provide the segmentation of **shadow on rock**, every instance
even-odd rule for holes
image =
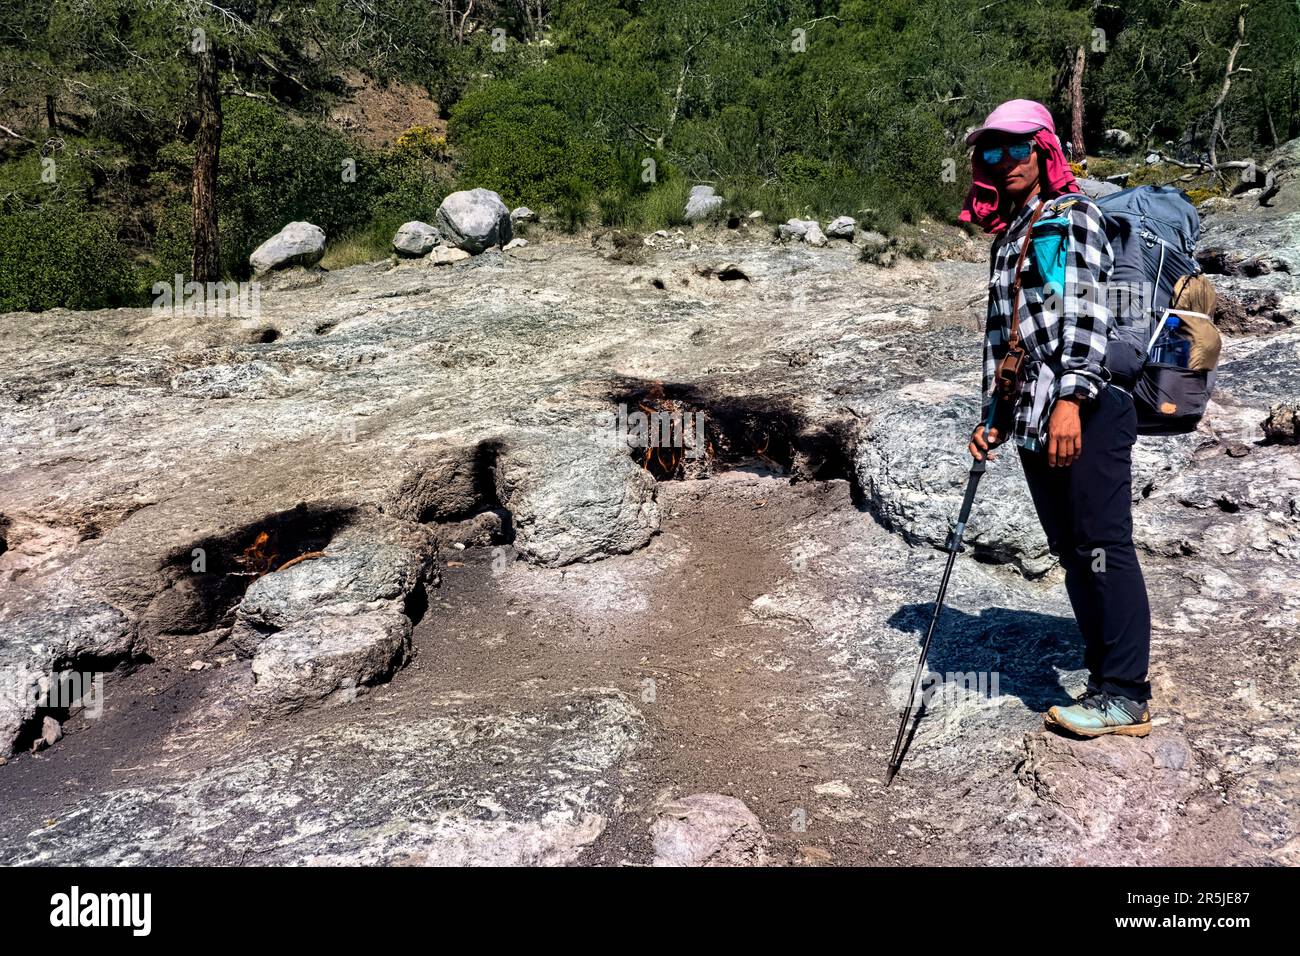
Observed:
[[[944,606],[927,657],[927,671],[947,683],[961,685],[969,692],[1017,697],[1031,710],[1045,710],[1052,705],[1073,702],[1066,690],[1066,674],[1083,668],[1083,638],[1074,620],[1065,617],[1003,608],[988,608],[975,615]],[[915,632],[918,636],[918,650],[933,613],[933,602],[903,605],[887,621],[898,630]],[[909,665],[898,706],[903,707],[912,672]]]

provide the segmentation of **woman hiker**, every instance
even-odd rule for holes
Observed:
[[[1053,552],[1059,556],[1070,601],[1084,639],[1088,686],[1073,706],[1051,706],[1045,726],[1089,737],[1113,733],[1144,736],[1150,731],[1148,670],[1150,633],[1149,603],[1131,534],[1131,450],[1136,437],[1136,412],[1131,394],[1109,382],[1103,363],[1112,322],[1105,295],[1113,256],[1098,206],[1080,192],[1058,141],[1050,111],[1033,100],[1012,100],[998,106],[966,140],[973,147],[973,185],[960,217],[997,236],[992,246],[984,356],[985,422],[1001,378],[1006,378],[993,427],[976,426],[968,448],[976,460],[995,457],[989,449],[1014,438],[1034,506]],[[1033,253],[1020,255],[1035,221],[1042,219],[1044,232],[1055,227],[1065,250],[1063,274],[1044,277]],[[1025,358],[1017,379],[1011,362],[999,369],[1017,334]],[[1013,288],[1017,269],[1023,267],[1021,289]]]

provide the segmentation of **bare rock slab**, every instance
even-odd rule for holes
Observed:
[[[1025,735],[1026,758],[1017,772],[1020,783],[1031,790],[1037,803],[1073,832],[1072,850],[1088,863],[1124,864],[1143,857],[1145,849],[1155,846],[1177,825],[1182,804],[1196,792],[1199,780],[1196,756],[1187,739],[1172,729],[1158,728],[1145,738],[1115,737],[1079,740],[1046,731]]]
[[[618,776],[645,734],[644,719],[624,694],[610,688],[577,688],[556,694],[525,711],[467,704],[463,698],[429,701],[409,720],[357,721],[340,719],[316,733],[263,747],[242,746],[201,769],[86,796],[65,808],[56,827],[22,820],[9,829],[25,835],[0,847],[0,862],[9,865],[48,863],[92,865],[562,865],[580,862],[580,855],[604,830],[619,796]]]

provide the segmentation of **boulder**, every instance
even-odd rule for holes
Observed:
[[[350,703],[370,685],[388,677],[409,658],[412,621],[396,607],[359,604],[333,604],[313,611],[265,639],[258,647],[251,664],[255,682],[250,702],[264,713],[282,715],[316,703]]]
[[[1106,129],[1103,133],[1104,140],[1109,144],[1120,149],[1126,149],[1131,148],[1135,142],[1133,135],[1124,130],[1116,128],[1111,129]]]
[[[808,221],[792,218],[778,227],[778,231],[782,239],[802,239],[810,226],[817,225],[815,221],[808,220]]]
[[[832,221],[828,226],[825,232],[829,238],[853,241],[856,231],[856,220],[847,216],[841,216]]]
[[[47,715],[42,718],[42,727],[40,736],[32,744],[32,751],[42,750],[52,746],[64,737],[61,723],[54,718]]]
[[[326,239],[324,231],[319,227],[308,222],[296,221],[288,224],[277,233],[259,246],[251,255],[249,260],[255,276],[260,276],[272,271],[293,266],[313,266],[321,260],[325,251]]]
[[[436,538],[426,525],[376,515],[363,525],[342,529],[318,556],[306,558],[259,578],[250,585],[237,612],[231,642],[241,652],[252,655],[267,638],[313,615],[318,609],[335,606],[401,609],[406,599],[428,581],[436,580]]]
[[[528,560],[548,567],[599,560],[612,554],[628,553],[643,547],[659,529],[660,515],[655,499],[655,479],[628,456],[626,444],[619,445],[612,422],[589,433],[561,427],[516,432],[516,438],[502,455],[497,468],[497,495],[514,517],[515,547]]]
[[[496,192],[480,188],[455,192],[444,199],[436,214],[436,225],[451,245],[472,254],[480,253],[493,246],[503,245],[513,237],[510,211]]]
[[[1077,180],[1079,187],[1084,194],[1092,198],[1100,198],[1121,191],[1121,187],[1114,183],[1080,176]]]
[[[943,547],[964,493],[970,465],[967,441],[980,412],[978,399],[944,382],[921,382],[882,396],[876,403],[873,416],[858,440],[854,465],[867,505],[884,526],[901,534],[908,543]],[[1012,445],[1003,445],[983,478],[965,536],[965,543],[977,557],[999,563],[1010,563],[1032,577],[1043,574],[1054,564],[1021,472],[1019,459]]]
[[[889,240],[887,236],[875,230],[868,230],[862,234],[864,248],[868,247],[877,248],[882,251],[889,246]]]
[[[711,218],[720,213],[723,203],[722,197],[717,196],[713,187],[708,185],[697,185],[691,189],[685,208],[685,218],[687,222],[694,222]]]
[[[443,241],[441,235],[433,225],[418,221],[412,221],[404,224],[398,229],[392,241],[393,248],[400,255],[408,257],[422,257]]]
[[[136,651],[137,628],[118,608],[82,595],[57,595],[48,603],[43,601],[25,606],[20,605],[15,596],[8,606],[0,605],[0,758],[12,755],[15,744],[26,724],[36,716],[41,695],[49,690],[57,672],[80,660],[110,660],[131,656]]]
[[[528,207],[524,206],[520,206],[511,211],[511,220],[516,223],[521,222],[534,222],[537,218],[536,213]]]
[[[816,220],[801,220],[793,218],[779,227],[779,234],[782,239],[801,239],[808,244],[819,247],[825,246],[828,240]]]
[[[654,851],[653,865],[657,867],[702,866],[706,867],[761,866],[767,863],[767,837],[758,819],[739,798],[712,793],[688,796],[664,805],[652,827]]]
[[[1270,444],[1293,445],[1300,444],[1300,400],[1292,400],[1277,403],[1271,406],[1267,418],[1262,425],[1265,435],[1265,441]]]

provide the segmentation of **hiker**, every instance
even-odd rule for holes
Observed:
[[[1049,110],[1033,100],[1013,100],[999,105],[966,140],[973,147],[973,184],[960,217],[997,236],[992,246],[984,356],[984,422],[1005,375],[993,427],[976,426],[968,450],[980,461],[1002,442],[1014,438],[1034,505],[1052,551],[1059,556],[1071,604],[1084,639],[1088,686],[1073,706],[1052,706],[1045,718],[1046,726],[1088,736],[1116,733],[1144,737],[1150,730],[1148,673],[1150,632],[1148,596],[1132,539],[1131,502],[1131,452],[1138,430],[1133,396],[1112,382],[1103,365],[1112,323],[1105,292],[1114,257],[1098,206],[1080,191],[1063,154]],[[1051,283],[1040,271],[1028,246],[1032,219],[1042,223],[1042,234],[1065,244],[1064,267]],[[1024,353],[1021,368],[1002,364],[1018,338]],[[1013,287],[1018,266],[1023,263],[1021,288]],[[1013,328],[1013,300],[1019,303]]]

